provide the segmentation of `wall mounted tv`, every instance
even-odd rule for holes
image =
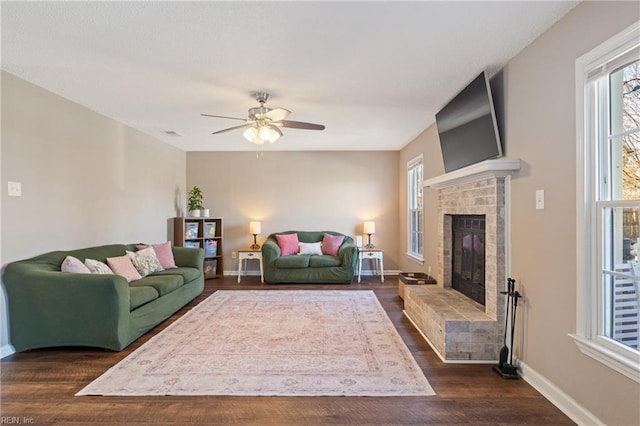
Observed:
[[[501,157],[503,154],[489,82],[484,72],[483,72],[458,94],[436,114],[436,121],[444,164],[446,173],[486,160]]]

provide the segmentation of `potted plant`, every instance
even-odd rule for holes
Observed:
[[[189,192],[187,201],[188,205],[188,209],[192,217],[200,217],[200,210],[204,209],[203,200],[203,195],[201,190],[198,186],[194,186]]]

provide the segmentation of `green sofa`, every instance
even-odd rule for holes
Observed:
[[[313,243],[322,241],[325,233],[333,235],[341,235],[345,237],[337,256],[325,255],[295,255],[281,256],[281,251],[277,241],[275,233],[268,236],[262,247],[264,278],[265,283],[351,283],[355,274],[357,262],[357,246],[352,238],[340,233],[329,231],[285,231],[276,234],[289,234],[297,233],[299,241],[305,243]]]
[[[88,258],[106,262],[106,258],[125,255],[125,250],[136,251],[136,244],[123,245],[107,245],[69,251],[56,251],[8,264],[3,275],[8,302],[10,339],[16,351],[48,347],[71,346],[90,346],[119,351],[177,311],[201,293],[204,288],[203,264],[204,252],[200,249],[171,247],[177,268],[156,272],[129,284],[123,276],[61,272],[61,265],[67,254],[83,261]]]

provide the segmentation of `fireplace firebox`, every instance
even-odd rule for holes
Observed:
[[[484,306],[485,300],[485,215],[452,215],[452,276],[451,287]]]

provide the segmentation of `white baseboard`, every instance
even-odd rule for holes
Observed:
[[[517,360],[517,364],[520,370],[521,377],[572,420],[579,425],[603,425],[604,423],[586,409],[580,405],[572,398],[554,384],[520,360]]]
[[[0,359],[15,353],[15,350],[12,345],[5,345],[1,347],[0,348]]]
[[[596,426],[605,424],[603,422],[555,385],[547,379],[520,360],[516,360],[521,378],[539,392],[573,421],[579,425],[592,425]],[[416,325],[412,319],[407,315],[406,311],[402,310],[404,315],[414,326],[431,347],[443,363],[471,363],[468,361],[448,361],[437,351],[435,347]],[[495,361],[491,362],[495,364]]]
[[[243,276],[247,275],[248,276],[260,276],[260,272],[257,270],[252,270],[243,272]],[[373,276],[378,275],[375,270],[363,270],[361,276]],[[385,270],[384,273],[385,276],[390,276],[399,275],[400,271],[394,270]],[[238,270],[228,270],[223,272],[225,276],[238,276]]]
[[[244,271],[242,272],[242,276],[260,276],[260,271],[256,270],[252,270],[250,271]],[[230,270],[226,271],[223,271],[224,276],[238,276],[238,271],[236,270]]]

